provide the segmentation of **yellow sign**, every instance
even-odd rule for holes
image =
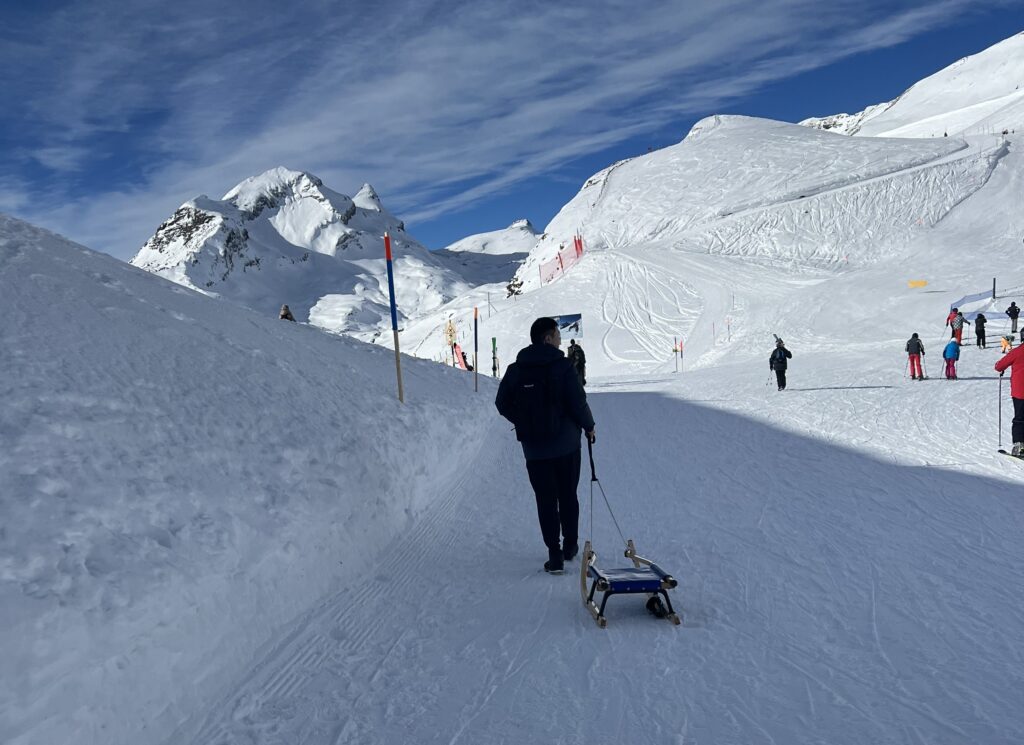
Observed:
[[[908,288],[919,288],[927,286],[928,282],[925,280],[908,280]]]

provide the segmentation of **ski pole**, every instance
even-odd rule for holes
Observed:
[[[998,432],[998,447],[1002,449],[1001,437],[1002,427],[1001,423],[1002,419],[1002,399],[1001,388],[1003,376],[1001,372],[999,379],[999,401]]]
[[[921,365],[922,377],[927,378],[927,372],[925,362],[925,357],[923,352],[920,359],[921,361]]]

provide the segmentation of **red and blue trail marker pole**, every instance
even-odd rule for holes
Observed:
[[[474,369],[474,390],[478,392],[478,376],[479,372],[478,351],[478,325],[479,315],[478,308],[474,306],[474,357],[473,361]]]
[[[391,248],[391,240],[389,234],[385,231],[384,238],[387,272],[390,300],[390,306],[395,352],[398,392],[399,401],[404,403],[404,398],[400,357],[399,341],[397,321],[397,313],[393,273],[393,262]]]

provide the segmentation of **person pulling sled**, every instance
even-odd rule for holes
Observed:
[[[545,572],[562,573],[565,562],[577,556],[579,506],[577,492],[581,466],[581,432],[585,432],[589,443],[595,442],[595,422],[575,369],[560,349],[561,338],[557,322],[551,318],[538,318],[530,328],[531,344],[519,351],[516,362],[508,365],[494,401],[498,412],[515,425],[516,436],[522,446],[530,482],[535,492],[538,518],[543,539],[548,551],[548,561],[544,563]]]

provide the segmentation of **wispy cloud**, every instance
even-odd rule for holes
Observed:
[[[94,0],[47,15],[25,13],[0,20],[0,63],[12,75],[0,92],[0,116],[0,144],[15,143],[0,165],[21,176],[18,190],[47,198],[18,206],[21,214],[96,247],[127,258],[182,201],[204,191],[216,197],[244,178],[279,164],[311,170],[342,191],[371,180],[392,210],[409,220],[428,220],[461,208],[578,158],[662,127],[685,115],[703,115],[772,82],[875,48],[891,46],[979,8],[977,0],[945,0],[935,3],[837,0],[824,6],[817,0],[722,0],[714,3],[602,0],[563,3],[489,0],[466,2],[300,3],[283,10],[278,3],[121,2]],[[76,179],[54,178],[75,171]]]

